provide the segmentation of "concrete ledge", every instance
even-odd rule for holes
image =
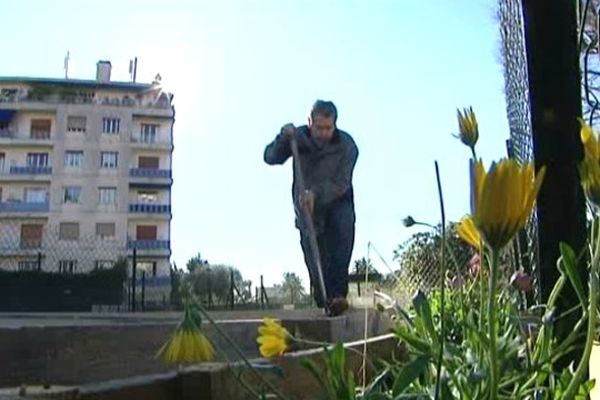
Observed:
[[[242,372],[244,378],[254,389],[258,389],[258,380],[240,361],[233,364],[217,363],[205,363],[183,369],[178,372],[108,381],[103,383],[82,385],[78,389],[78,400],[127,400],[132,399],[161,400],[243,400],[251,398],[232,374]],[[271,377],[271,382],[292,399],[304,399],[314,397],[322,393],[318,383],[307,370],[300,366],[299,359],[306,358],[313,360],[319,368],[323,366],[323,349],[312,349],[287,354],[272,361],[283,371],[283,378]],[[393,357],[399,357],[403,354],[394,335],[388,334],[367,340],[368,355],[374,363],[380,360],[391,361]],[[349,350],[346,354],[346,365],[348,370],[354,371],[357,383],[361,381],[360,371],[362,363],[361,355]],[[344,345],[360,351],[364,348],[364,341],[357,341]],[[367,364],[367,379],[373,376],[374,370]],[[265,360],[255,359],[250,362],[259,362]]]
[[[155,353],[169,336],[179,320],[180,313],[149,313],[120,315],[76,314],[45,315],[13,314],[0,316],[0,387],[16,387],[22,385],[42,385],[46,383],[62,385],[76,385],[134,376],[169,372],[160,361],[154,358]],[[246,312],[216,313],[220,326],[242,349],[247,358],[258,357],[256,340],[257,328],[262,321],[262,316],[279,317],[286,328],[295,335],[321,341],[331,342],[356,340],[363,336],[364,322],[364,311],[358,310],[339,317],[325,318],[320,310]],[[390,322],[379,314],[371,311],[368,323],[368,337],[389,332]],[[239,358],[209,324],[204,323],[206,333],[215,343],[228,352],[228,357],[235,360]]]

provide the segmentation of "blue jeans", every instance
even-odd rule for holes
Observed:
[[[322,215],[318,221],[314,221],[315,226],[320,227],[316,232],[325,287],[327,294],[327,302],[337,297],[346,297],[348,292],[348,271],[354,244],[355,234],[355,215],[353,202],[345,200],[334,205]],[[308,232],[300,229],[301,244],[305,261],[308,269],[315,300],[319,307],[324,307],[317,269],[310,243]]]

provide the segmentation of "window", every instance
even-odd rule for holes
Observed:
[[[96,235],[101,238],[110,238],[115,236],[115,223],[97,223],[96,226]]]
[[[79,240],[79,223],[75,222],[61,222],[59,226],[59,240]]]
[[[147,276],[151,276],[154,277],[156,276],[157,268],[157,263],[154,261],[143,261],[137,263],[137,269],[141,271],[145,271]]]
[[[49,164],[49,160],[48,153],[28,153],[26,157],[26,165],[30,167],[47,167]]]
[[[59,263],[59,273],[69,273],[71,274],[77,271],[77,260],[60,260]]]
[[[118,153],[116,152],[101,152],[100,163],[100,167],[103,168],[117,168],[118,164]]]
[[[157,124],[146,124],[142,123],[141,126],[140,137],[140,141],[144,143],[155,143],[157,138],[158,131],[159,125]]]
[[[115,261],[109,260],[96,260],[95,263],[95,268],[98,269],[109,269],[111,268],[115,265]]]
[[[64,166],[67,167],[77,168],[81,168],[83,160],[83,151],[76,151],[68,150],[65,152],[64,161]]]
[[[120,130],[120,119],[116,118],[103,118],[103,127],[102,131],[103,133],[112,134],[118,134]]]
[[[139,156],[138,159],[138,168],[158,169],[159,167],[159,158],[157,157],[145,156]]]
[[[31,119],[30,137],[34,139],[50,139],[51,123],[51,119]]]
[[[67,121],[67,132],[82,132],[82,133],[86,132],[86,117],[84,116],[68,116]]]
[[[99,204],[109,205],[113,205],[116,204],[116,191],[117,191],[116,187],[100,187],[99,190]]]
[[[28,203],[43,203],[47,202],[47,198],[48,194],[47,190],[43,188],[26,188],[25,191],[25,202]]]
[[[21,271],[34,271],[38,270],[38,261],[36,260],[27,260],[25,261],[19,261],[18,264],[18,270]]]
[[[155,225],[139,225],[137,226],[136,227],[136,240],[156,240],[157,238],[157,226]]]
[[[138,202],[143,203],[157,203],[158,199],[158,192],[156,191],[139,190],[138,193]]]
[[[68,187],[64,187],[63,199],[63,203],[75,203],[75,204],[80,202],[81,191],[81,187],[77,186],[72,186]]]
[[[37,248],[41,247],[42,238],[43,226],[42,224],[22,224],[21,227],[20,248]]]

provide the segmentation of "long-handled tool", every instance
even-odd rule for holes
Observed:
[[[327,302],[327,295],[323,275],[320,254],[314,225],[311,210],[304,204],[300,204],[304,219],[304,223],[306,227],[310,247],[314,261],[314,264],[317,270],[318,281],[320,287],[320,291],[326,314],[329,314],[329,306]],[[304,179],[302,171],[297,142],[295,136],[290,136],[290,144],[294,161],[295,175],[297,182],[297,186],[300,190],[300,193],[304,194],[306,189],[304,183]]]

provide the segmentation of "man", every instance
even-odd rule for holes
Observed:
[[[292,193],[296,215],[296,227],[300,230],[301,245],[318,307],[326,307],[330,315],[339,315],[349,307],[346,298],[348,290],[348,270],[354,243],[355,227],[355,216],[352,177],[358,154],[357,146],[349,134],[336,128],[337,112],[335,105],[329,101],[317,100],[313,105],[308,122],[308,126],[295,127],[291,124],[284,125],[274,141],[265,147],[264,156],[265,162],[270,165],[283,164],[292,154],[290,139],[294,137],[298,145],[299,159],[294,161],[294,174]],[[327,298],[324,303],[320,288],[318,272],[311,246],[303,207],[307,207],[312,218],[315,229]],[[302,173],[305,188],[299,188],[298,173]],[[299,160],[301,171],[296,167]]]

